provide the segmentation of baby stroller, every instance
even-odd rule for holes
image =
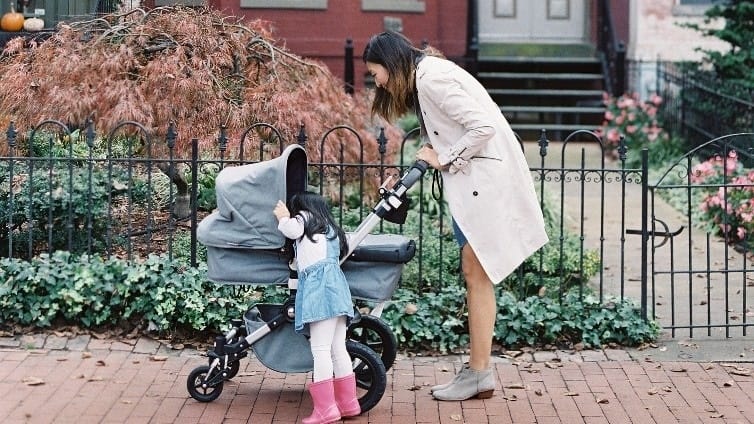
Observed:
[[[220,284],[254,285],[263,284],[288,284],[289,296],[282,304],[257,303],[251,306],[243,315],[242,319],[233,320],[228,333],[216,337],[213,348],[207,352],[209,363],[196,368],[188,375],[187,386],[189,394],[198,401],[209,402],[219,398],[225,381],[237,375],[241,360],[252,350],[259,361],[268,368],[283,373],[310,372],[314,367],[308,338],[294,331],[296,271],[291,264],[293,257],[292,241],[286,239],[277,229],[277,221],[272,211],[278,199],[289,200],[292,195],[307,189],[307,159],[305,150],[300,145],[289,145],[278,158],[258,163],[227,168],[220,172],[216,180],[217,210],[201,221],[197,229],[198,239],[207,247],[208,280]],[[369,315],[361,315],[355,307],[355,317],[348,329],[347,350],[351,358],[357,383],[357,394],[362,412],[368,411],[380,401],[386,386],[386,371],[393,363],[396,353],[396,339],[390,328],[379,316],[385,303],[394,293],[404,266],[415,255],[415,242],[401,235],[369,233],[381,219],[399,221],[405,218],[406,192],[427,170],[426,163],[419,161],[391,188],[380,188],[381,200],[353,233],[349,233],[349,251],[342,265],[353,298],[378,302]]]

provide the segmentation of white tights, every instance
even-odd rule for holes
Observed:
[[[339,378],[348,375],[352,372],[352,366],[350,358],[345,346],[346,336],[346,316],[339,316],[320,321],[309,323],[310,338],[310,342],[314,365],[313,368],[313,381],[316,382],[334,378]]]

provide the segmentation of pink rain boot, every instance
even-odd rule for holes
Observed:
[[[304,418],[302,424],[325,424],[337,421],[342,417],[335,401],[333,385],[333,379],[330,379],[312,383],[308,387],[314,407],[312,414],[308,417]]]
[[[335,400],[342,417],[350,417],[359,415],[362,412],[356,395],[356,385],[355,374],[353,373],[343,377],[333,379]]]

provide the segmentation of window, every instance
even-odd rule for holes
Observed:
[[[672,14],[675,16],[703,16],[707,9],[717,3],[721,0],[677,0],[672,10]]]
[[[240,8],[265,8],[288,9],[302,9],[325,10],[327,9],[327,0],[240,0]]]
[[[426,6],[424,1],[416,0],[361,0],[362,10],[365,11],[379,11],[402,12],[408,12],[421,13],[425,12]]]
[[[179,5],[186,6],[197,7],[205,5],[205,0],[155,0],[155,6],[162,6]]]

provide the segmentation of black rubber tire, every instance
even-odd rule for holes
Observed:
[[[209,402],[213,401],[219,397],[223,390],[223,382],[221,381],[212,386],[203,387],[203,383],[207,379],[210,367],[207,364],[196,368],[188,375],[187,382],[187,389],[192,398],[201,402]]]
[[[379,355],[367,346],[353,341],[346,341],[346,348],[351,358],[356,379],[357,391],[357,395],[362,413],[367,412],[379,403],[385,391],[387,378],[385,368]]]
[[[385,321],[378,317],[369,315],[361,315],[359,320],[353,323],[348,327],[347,334],[347,339],[360,343],[369,347],[380,356],[387,372],[392,366],[396,358],[397,350],[397,338]]]

